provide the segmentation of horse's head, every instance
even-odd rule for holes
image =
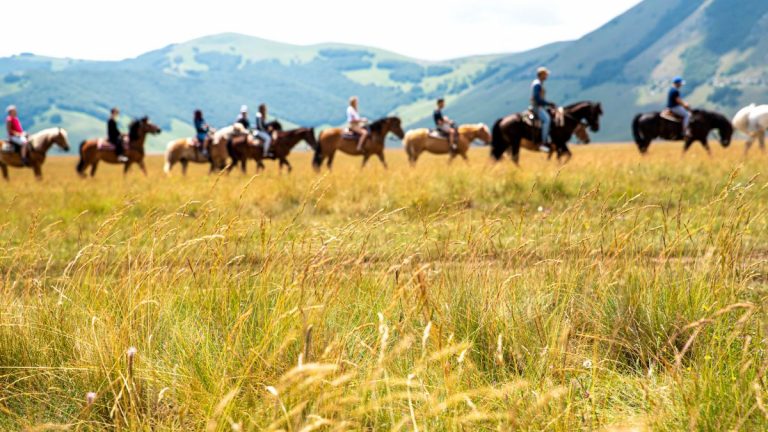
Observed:
[[[726,118],[725,121],[720,124],[718,128],[720,136],[720,140],[722,147],[726,148],[730,146],[734,130],[733,126]]]
[[[309,144],[312,149],[316,149],[318,145],[318,143],[316,137],[314,128],[308,128],[304,139]]]
[[[282,132],[283,130],[282,124],[278,121],[276,120],[272,122],[271,122],[266,125],[268,132]]]
[[[53,142],[60,147],[63,151],[68,152],[70,148],[68,140],[68,135],[65,129],[61,128],[58,128],[58,132],[53,138]]]
[[[480,122],[476,135],[476,139],[478,139],[484,143],[485,146],[491,143],[492,138],[490,130],[486,124]]]
[[[600,128],[600,118],[603,114],[601,103],[589,103],[589,112],[586,119],[589,126],[592,132],[599,132]]]
[[[389,130],[392,133],[402,140],[405,134],[402,128],[401,121],[400,117],[390,117],[386,119],[386,123]]]
[[[129,127],[129,137],[131,141],[138,141],[143,139],[147,134],[151,134],[156,135],[162,132],[161,128],[150,121],[148,117],[146,116],[132,122]]]

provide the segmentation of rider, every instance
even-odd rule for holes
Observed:
[[[348,126],[351,131],[359,135],[359,139],[357,147],[357,152],[362,152],[365,141],[368,135],[368,130],[364,127],[367,122],[368,124],[368,119],[360,116],[358,110],[358,103],[359,101],[357,96],[354,96],[349,99],[349,105],[347,109],[347,116]]]
[[[111,108],[111,114],[107,124],[107,134],[108,142],[115,147],[115,152],[118,162],[123,163],[128,162],[128,158],[124,154],[123,139],[123,135],[119,129],[117,121],[120,113],[118,108]]]
[[[673,79],[672,87],[670,89],[668,95],[667,108],[672,112],[679,116],[683,119],[683,128],[684,134],[688,135],[688,128],[691,116],[690,111],[690,105],[682,99],[680,89],[686,84],[682,77],[678,76]]]
[[[267,156],[270,150],[270,146],[273,140],[273,136],[268,129],[267,124],[267,104],[262,104],[258,106],[258,111],[256,114],[254,136],[262,140],[264,149],[263,150],[263,154]]]
[[[242,105],[240,111],[240,113],[235,123],[240,123],[246,130],[250,130],[250,122],[248,119],[248,109],[247,105]]]
[[[549,147],[551,124],[552,120],[547,108],[551,107],[554,108],[555,104],[546,100],[546,91],[543,86],[544,82],[548,79],[550,72],[546,67],[541,67],[537,69],[537,78],[531,83],[532,95],[531,102],[535,113],[538,114],[542,124],[542,139],[541,144],[545,147]]]
[[[28,146],[28,138],[23,129],[17,114],[17,109],[13,104],[7,107],[6,111],[8,115],[6,119],[6,127],[10,143],[19,151],[23,165],[29,165],[28,154],[29,151]]]
[[[439,131],[448,135],[448,140],[452,153],[457,151],[455,122],[446,116],[443,115],[442,111],[445,107],[445,100],[441,97],[437,102],[437,109],[434,111],[433,116],[434,121]]]
[[[208,134],[210,130],[209,126],[204,119],[203,114],[201,110],[196,110],[194,113],[194,125],[196,132],[196,138],[202,154],[204,157],[208,157],[207,140]]]

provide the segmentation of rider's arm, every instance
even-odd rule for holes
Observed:
[[[541,107],[546,106],[552,105],[551,103],[545,100],[542,96],[542,88],[541,84],[538,84],[534,86],[533,93],[533,98],[536,105]]]
[[[681,97],[678,96],[677,101],[678,105],[679,104],[690,111],[690,107],[688,103],[684,101]]]
[[[7,120],[6,125],[8,136],[11,137],[16,135],[13,127],[12,120]]]

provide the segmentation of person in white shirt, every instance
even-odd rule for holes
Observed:
[[[368,119],[360,116],[358,112],[358,98],[354,96],[349,99],[349,106],[347,109],[347,120],[349,129],[359,135],[360,137],[358,142],[357,151],[362,152],[364,143],[368,136],[368,132],[365,126],[368,122]]]

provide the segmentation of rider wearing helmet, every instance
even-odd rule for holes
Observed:
[[[268,110],[266,104],[262,104],[258,106],[258,111],[256,114],[254,136],[262,140],[263,144],[263,153],[266,157],[269,154],[270,146],[273,140],[273,136],[268,129],[267,124],[267,116]]]
[[[358,110],[358,97],[354,96],[349,99],[349,105],[347,109],[347,116],[348,126],[350,130],[359,135],[359,139],[357,147],[357,152],[362,152],[365,141],[368,135],[368,131],[364,126],[369,121],[365,118],[360,116]]]
[[[537,78],[532,82],[531,87],[532,92],[531,103],[534,111],[540,118],[542,125],[542,138],[541,143],[544,147],[549,146],[552,120],[547,108],[557,106],[553,103],[546,100],[546,91],[544,87],[544,82],[548,79],[550,72],[546,67],[541,67],[537,69]]]
[[[6,111],[8,115],[6,119],[6,127],[9,141],[16,149],[20,154],[24,166],[28,165],[28,138],[22,127],[21,123],[18,117],[16,108],[13,104],[7,107]]]
[[[668,95],[667,108],[672,112],[679,116],[683,119],[683,130],[685,134],[688,134],[688,128],[691,116],[690,111],[690,105],[682,99],[680,89],[686,84],[682,77],[678,76],[673,79],[672,87],[669,89]]]
[[[456,152],[457,148],[456,139],[456,132],[455,123],[449,118],[442,113],[442,111],[445,107],[445,100],[441,97],[437,102],[437,109],[434,111],[433,116],[434,121],[439,131],[446,134],[448,137],[448,141],[452,152]]]

